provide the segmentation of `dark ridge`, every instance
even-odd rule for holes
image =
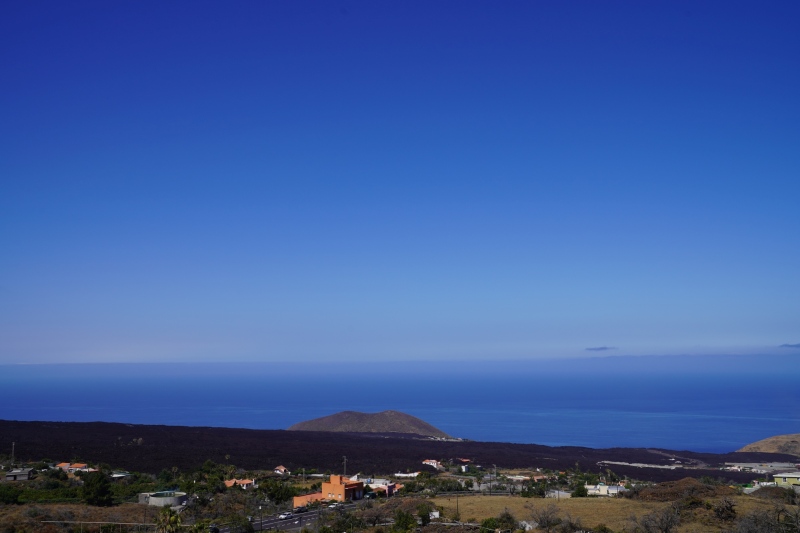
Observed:
[[[579,464],[583,470],[600,471],[607,467],[598,461],[615,461],[652,464],[669,464],[669,457],[678,457],[682,462],[695,461],[708,466],[702,468],[669,470],[618,465],[607,465],[618,474],[649,481],[669,481],[691,476],[723,477],[735,481],[749,481],[753,475],[739,472],[721,472],[713,467],[724,462],[794,461],[793,456],[783,454],[753,453],[714,454],[633,448],[596,449],[579,447],[550,447],[542,445],[463,441],[444,441],[372,435],[342,433],[122,424],[110,423],[0,421],[0,449],[10,453],[12,441],[16,443],[16,457],[21,461],[34,461],[46,458],[57,461],[85,461],[108,464],[115,468],[154,473],[174,467],[184,470],[197,469],[208,459],[218,463],[226,463],[250,470],[270,470],[280,464],[292,470],[314,468],[320,471],[341,472],[343,456],[347,456],[348,472],[379,474],[421,470],[423,459],[468,458],[481,465],[496,465],[507,468],[523,468],[538,467],[563,470]]]

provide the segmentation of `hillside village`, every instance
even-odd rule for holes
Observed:
[[[44,460],[32,464],[3,460],[3,480],[0,484],[0,522],[7,531],[167,531],[168,522],[183,524],[181,530],[220,532],[275,530],[337,533],[344,523],[350,531],[397,532],[441,526],[479,532],[476,528],[555,531],[556,520],[560,531],[657,531],[642,525],[658,518],[641,502],[670,502],[669,506],[662,505],[663,519],[671,512],[676,526],[706,521],[710,531],[727,531],[748,516],[735,509],[749,509],[759,521],[772,520],[784,527],[781,531],[800,531],[800,463],[727,464],[719,470],[719,479],[693,479],[655,484],[616,475],[606,464],[584,469],[577,463],[573,469],[553,470],[542,467],[506,469],[499,465],[482,465],[476,458],[430,458],[420,461],[418,471],[345,474],[347,458],[343,457],[341,474],[298,466],[275,465],[259,470],[244,470],[232,464],[219,464],[208,461],[195,470],[164,469],[156,475],[117,469],[88,460],[67,462]],[[725,483],[725,472],[753,472],[752,482],[744,484]],[[644,511],[640,518],[615,519],[608,511],[615,507]],[[606,522],[592,523],[591,505],[609,517]],[[518,509],[510,519],[508,509]],[[506,515],[497,510],[501,502]],[[619,502],[610,506],[601,501]]]

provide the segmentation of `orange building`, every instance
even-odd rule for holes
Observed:
[[[353,481],[340,475],[330,475],[330,482],[323,482],[321,492],[328,499],[339,501],[354,500],[360,500],[363,496],[363,482],[359,481]]]
[[[301,507],[315,501],[330,500],[341,502],[349,500],[360,500],[363,496],[364,490],[364,484],[360,481],[353,481],[341,475],[331,475],[329,482],[322,482],[321,492],[300,496],[294,497],[293,502],[294,507]]]

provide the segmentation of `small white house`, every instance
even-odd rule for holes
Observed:
[[[618,485],[607,485],[603,483],[599,483],[598,485],[585,485],[585,487],[589,496],[596,496],[609,497],[616,496],[627,489]]]

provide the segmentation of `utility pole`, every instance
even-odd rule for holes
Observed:
[[[15,442],[12,442],[12,448],[11,461],[11,465],[13,466],[15,458]]]

